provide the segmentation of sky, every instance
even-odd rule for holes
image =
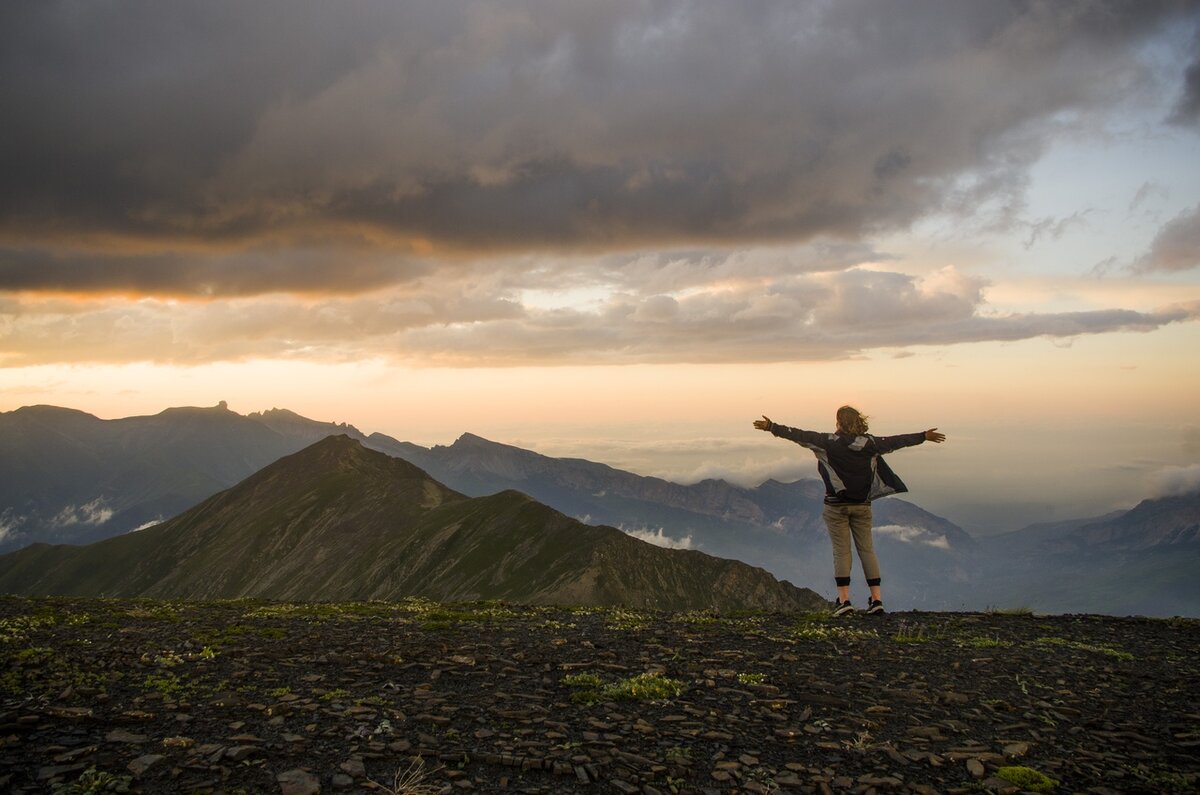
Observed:
[[[448,444],[462,433],[688,482],[718,476],[746,484],[816,475],[810,454],[750,427],[760,414],[796,427],[829,430],[838,405],[858,405],[882,434],[941,428],[949,441],[895,454],[914,501],[980,534],[1127,507],[1145,497],[1200,489],[1200,2],[727,2],[510,0],[506,2],[62,2],[0,3],[0,411],[44,402],[112,418],[225,400],[240,413],[279,407],[424,444]]]

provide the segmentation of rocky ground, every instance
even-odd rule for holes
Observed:
[[[1195,792],[1200,776],[1200,622],[1077,616],[917,613],[865,616],[658,614],[623,610],[534,608],[495,604],[438,605],[426,602],[297,605],[239,601],[210,603],[2,598],[0,613],[0,790],[8,792],[412,792],[630,793],[733,792]]]

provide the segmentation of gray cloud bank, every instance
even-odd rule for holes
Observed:
[[[1136,54],[1149,35],[1196,18],[1194,2],[964,3],[960,2],[712,3],[624,0],[601,3],[523,2],[293,2],[73,3],[49,2],[0,4],[0,174],[0,235],[12,250],[54,244],[91,250],[97,240],[134,242],[168,252],[186,243],[243,246],[305,234],[369,240],[385,248],[572,250],[850,237],[904,226],[932,212],[973,213],[987,199],[1018,205],[1025,172],[1065,115],[1103,108],[1153,78]],[[11,263],[0,271],[0,289],[54,289],[75,272],[81,289],[94,288],[94,267],[48,268],[44,280]],[[188,291],[196,278],[194,261],[184,257],[164,275],[135,265],[113,268],[147,292]],[[218,265],[203,274],[218,294],[243,294],[246,282]],[[381,272],[369,268],[344,283],[376,287]],[[298,290],[311,284],[312,270],[294,264]],[[1194,75],[1180,73],[1181,91],[1194,92]]]
[[[1135,264],[1134,270],[1176,272],[1200,267],[1200,205],[1181,214],[1164,225],[1152,243],[1150,251]]]
[[[118,362],[147,360],[185,364],[264,357],[346,360],[379,357],[458,366],[555,365],[568,363],[765,362],[843,358],[874,349],[1049,337],[1062,338],[1117,331],[1150,331],[1171,323],[1200,320],[1200,304],[1192,303],[1145,312],[1118,309],[1038,314],[995,314],[988,311],[981,282],[948,269],[923,280],[897,273],[853,269],[842,272],[803,274],[762,287],[751,283],[717,292],[705,290],[677,296],[615,293],[586,308],[536,309],[520,302],[519,293],[499,286],[505,278],[476,275],[456,282],[354,297],[301,300],[287,296],[181,302],[156,300],[88,302],[58,299],[0,299],[0,367],[69,362]]]

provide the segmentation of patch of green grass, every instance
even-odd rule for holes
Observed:
[[[286,637],[286,632],[280,627],[254,627],[243,624],[234,624],[220,628],[205,628],[195,633],[192,638],[195,642],[200,644],[215,656],[220,649],[236,642],[244,636],[252,634],[266,639],[281,639]],[[201,651],[201,656],[205,656],[205,652]],[[209,660],[214,657],[204,657]]]
[[[132,775],[117,775],[91,767],[84,771],[76,782],[68,784],[59,784],[53,790],[54,795],[82,795],[94,793],[128,793],[133,780]]]
[[[336,689],[329,690],[321,694],[320,697],[322,700],[329,701],[344,699],[351,695],[349,691],[341,688],[334,688]]]
[[[922,644],[930,641],[931,637],[926,634],[926,628],[922,625],[917,625],[911,626],[902,621],[900,626],[892,638],[896,643],[915,644]]]
[[[540,622],[533,624],[533,628],[554,632],[558,632],[576,629],[577,625],[572,622],[564,622],[554,619],[545,619]]]
[[[491,625],[502,624],[519,616],[517,612],[500,602],[488,601],[442,605],[432,602],[423,601],[405,606],[408,613],[421,622],[422,630],[441,630],[457,628],[461,625],[475,625],[482,624]]]
[[[604,682],[597,674],[585,672],[583,673],[575,674],[564,676],[562,680],[564,684],[573,687],[586,687],[599,688]]]
[[[995,607],[991,607],[987,608],[986,613],[993,615],[1020,616],[1032,616],[1033,612],[1032,608],[1022,606],[1005,608]]]
[[[18,643],[27,641],[30,635],[40,630],[55,626],[58,622],[57,617],[53,615],[43,613],[43,614],[13,616],[0,620],[0,643]]]
[[[177,698],[183,695],[185,691],[185,685],[179,676],[172,672],[167,672],[160,675],[151,674],[146,677],[142,685],[148,689],[155,690],[168,698]]]
[[[789,633],[791,637],[802,640],[851,641],[877,637],[877,633],[873,630],[863,630],[843,625],[808,623],[792,628]]]
[[[21,675],[17,671],[9,670],[0,675],[0,693],[5,693],[11,695],[22,695],[26,689],[23,684]]]
[[[622,608],[617,608],[610,611],[606,619],[606,625],[609,629],[625,631],[639,631],[646,628],[650,623],[652,617],[643,613]]]
[[[282,698],[283,696],[290,695],[292,691],[289,687],[284,686],[282,687],[278,687],[267,691],[265,695],[274,698]]]
[[[1060,646],[1093,653],[1103,654],[1124,661],[1131,661],[1135,659],[1133,654],[1116,648],[1089,644],[1057,637],[1041,637],[1033,641],[1038,644]]]
[[[18,651],[12,655],[12,659],[17,662],[24,664],[30,664],[45,663],[52,659],[55,655],[54,649],[46,647],[28,647]]]
[[[1193,793],[1197,791],[1197,786],[1200,782],[1200,777],[1195,773],[1187,773],[1159,768],[1150,769],[1143,765],[1126,768],[1132,775],[1145,784],[1147,790],[1162,793]]]
[[[1041,793],[1051,792],[1058,786],[1059,782],[1032,768],[1024,766],[1008,766],[999,768],[996,773],[997,777],[1004,779],[1025,791]]]
[[[1002,648],[1012,646],[1012,642],[999,639],[998,637],[984,636],[969,636],[960,638],[955,641],[959,646],[979,649]]]
[[[606,684],[595,674],[581,674],[570,677],[564,677],[564,683],[579,688],[571,695],[574,701],[591,704],[601,701],[655,701],[676,697],[686,688],[682,681],[669,678],[657,673],[645,673]]]

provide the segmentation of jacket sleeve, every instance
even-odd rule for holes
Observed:
[[[769,430],[774,436],[790,440],[806,447],[823,449],[829,434],[795,428],[772,422]]]
[[[904,434],[882,437],[871,437],[878,453],[882,454],[889,453],[902,448],[918,445],[925,441],[925,431],[915,433]]]

